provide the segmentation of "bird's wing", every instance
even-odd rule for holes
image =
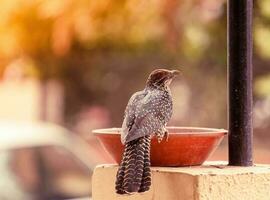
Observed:
[[[157,104],[152,100],[154,100],[153,96],[156,95],[154,92],[147,92],[137,96],[135,92],[136,96],[131,98],[126,110],[127,111],[124,120],[122,128],[123,131],[121,139],[122,143],[126,143],[128,142],[147,135],[150,135],[160,130],[164,124],[162,124],[160,119],[159,118],[159,114],[160,113],[156,112]]]
[[[134,93],[131,97],[127,105],[125,110],[124,119],[122,124],[121,137],[121,141],[124,145],[125,141],[125,139],[132,127],[134,123],[136,118],[136,114],[137,106],[139,106],[140,103],[137,102],[140,102],[147,94],[148,93],[144,91],[141,91]]]

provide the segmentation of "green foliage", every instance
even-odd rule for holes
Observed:
[[[270,96],[270,74],[266,75],[265,75],[257,79],[255,83],[255,90],[258,96],[262,97],[266,97]]]

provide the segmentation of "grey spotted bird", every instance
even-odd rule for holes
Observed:
[[[165,128],[172,115],[172,98],[169,86],[173,78],[179,74],[180,72],[176,70],[156,69],[149,76],[144,90],[134,93],[130,99],[126,108],[121,133],[121,141],[125,146],[123,157],[116,176],[116,193],[121,194],[130,194],[136,192],[144,192],[150,189],[151,182],[150,159],[150,144],[151,136],[155,135],[160,142],[168,132]]]

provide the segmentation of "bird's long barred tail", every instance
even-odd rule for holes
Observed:
[[[126,144],[124,153],[123,158],[116,176],[116,192],[119,194],[127,194],[135,192],[144,192],[150,189],[151,182],[150,159],[150,136],[146,136],[139,138],[130,142]]]
[[[150,161],[150,147],[151,141],[150,136],[146,136],[145,139],[145,143],[144,160],[144,167],[142,180],[140,188],[138,192],[144,192],[149,190],[151,185],[151,178]]]

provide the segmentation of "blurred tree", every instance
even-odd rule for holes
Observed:
[[[25,1],[17,0],[2,0],[0,4],[0,73],[8,63],[19,57],[30,59],[34,67],[29,70],[30,74],[39,78],[44,86],[47,80],[52,78],[60,80],[65,85],[67,121],[72,121],[74,115],[87,104],[100,104],[105,106],[110,110],[114,125],[119,125],[122,119],[119,115],[124,109],[127,99],[133,91],[143,87],[147,74],[155,67],[171,67],[180,66],[184,73],[186,82],[192,92],[190,105],[190,118],[183,119],[182,123],[196,125],[226,126],[226,67],[226,0],[151,0],[147,1],[129,0],[116,1],[110,0],[64,0],[60,1],[48,0],[29,0]],[[266,42],[269,30],[269,17],[268,0],[256,1],[255,22],[255,62],[256,66],[254,74],[259,75],[269,69],[269,47]],[[41,100],[46,100],[46,86],[41,89],[43,96]],[[46,118],[43,112],[42,118]],[[210,117],[208,113],[214,113]],[[197,113],[195,118],[192,114]]]

